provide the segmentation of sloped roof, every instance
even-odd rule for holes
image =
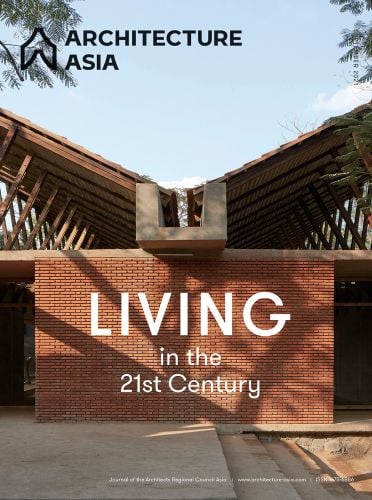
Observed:
[[[53,220],[64,205],[67,199],[71,199],[70,206],[76,206],[76,213],[72,222],[83,219],[100,240],[99,247],[104,248],[132,248],[137,246],[135,239],[136,195],[136,183],[143,182],[141,176],[79,146],[62,137],[40,127],[27,120],[0,107],[0,141],[3,141],[9,130],[16,129],[15,138],[0,167],[0,180],[10,183],[14,181],[20,166],[26,155],[32,155],[32,162],[20,186],[19,193],[25,201],[30,194],[41,171],[47,172],[47,176],[35,202],[35,208],[41,212],[54,188],[58,186],[60,190],[50,209],[49,220]],[[177,213],[174,194],[170,191],[161,188],[161,197],[168,224],[177,225]]]
[[[324,211],[335,214],[337,207],[327,184],[322,178],[324,174],[337,172],[339,168],[335,161],[336,157],[344,151],[346,142],[349,136],[345,134],[335,133],[336,127],[330,122],[312,131],[301,135],[297,138],[226,174],[209,182],[224,182],[227,186],[228,248],[281,248],[285,245],[289,248],[297,248],[299,238],[306,239],[306,230],[310,232],[314,231],[314,224],[322,226],[325,220]],[[190,208],[189,224],[197,224],[200,219],[203,197],[203,185],[188,192]],[[337,196],[343,202],[352,196],[349,186],[337,189]],[[354,116],[372,109],[371,103],[352,110]],[[304,206],[310,215],[310,219],[304,212]]]

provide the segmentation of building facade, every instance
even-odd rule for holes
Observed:
[[[203,186],[188,191],[188,227],[179,227],[176,193],[164,189],[3,109],[0,114],[1,201],[0,216],[2,247],[0,254],[0,336],[2,348],[0,398],[1,404],[25,404],[26,357],[34,358],[36,371],[27,390],[36,388],[35,407],[37,421],[115,420],[205,421],[229,423],[332,423],[334,407],[367,407],[372,404],[371,368],[372,340],[367,325],[372,323],[372,299],[371,214],[368,208],[356,205],[356,197],[370,188],[367,182],[339,187],[330,183],[324,175],[338,171],[337,156],[344,151],[348,137],[335,132],[334,124],[325,125]],[[35,353],[25,353],[25,325],[35,330]],[[369,106],[353,111],[365,113]]]

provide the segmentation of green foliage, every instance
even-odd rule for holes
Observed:
[[[336,133],[341,134],[348,134],[350,136],[346,142],[346,151],[335,159],[340,168],[340,172],[323,176],[333,184],[343,186],[355,183],[359,184],[369,180],[372,182],[372,175],[366,168],[361,157],[363,151],[368,153],[372,151],[372,106],[369,106],[368,112],[361,116],[343,116],[334,118],[329,121],[337,126]],[[371,206],[371,195],[366,195],[357,200],[361,206]]]
[[[178,215],[181,228],[182,227],[186,227],[188,224],[188,208],[187,193],[187,189],[183,188],[174,188],[175,193],[176,193],[178,208]]]
[[[19,43],[15,44],[0,38],[0,65],[5,68],[1,71],[0,84],[0,91],[7,86],[14,88],[20,88],[24,80],[29,80],[41,87],[52,87],[56,78],[67,86],[76,86],[77,83],[70,71],[66,71],[64,67],[58,62],[56,71],[52,71],[38,58],[27,70],[21,71],[18,64],[19,54],[19,46],[29,38],[35,28],[42,27],[49,38],[58,46],[65,38],[69,30],[75,28],[81,21],[81,17],[71,5],[75,0],[0,0],[0,22],[12,29],[14,35]],[[31,50],[40,49],[47,53],[50,49],[42,40],[36,40]]]
[[[360,83],[372,81],[372,67],[371,63],[372,53],[372,23],[366,23],[359,20],[354,25],[353,29],[345,29],[341,32],[342,38],[339,44],[340,48],[346,48],[347,50],[339,60],[339,62],[344,63],[352,61],[356,54],[359,59],[364,61],[363,69],[364,73],[359,79]],[[330,4],[341,5],[340,12],[349,12],[355,15],[360,15],[367,11],[372,10],[372,0],[330,0]]]
[[[355,15],[360,15],[366,10],[372,10],[372,0],[330,0],[330,4],[339,5],[341,6],[340,11],[343,12],[349,12]]]

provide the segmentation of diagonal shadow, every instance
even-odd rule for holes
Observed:
[[[130,370],[150,379],[162,373],[122,352],[123,338],[117,330],[113,332],[113,337],[97,339],[88,335],[82,336],[81,330],[37,306],[37,322],[46,333],[59,343],[53,355],[53,348],[47,352],[40,346],[38,368],[38,382],[41,392],[36,396],[40,416],[50,414],[50,408],[56,407],[62,419],[69,419],[78,414],[83,418],[97,418],[97,407],[103,419],[138,419],[139,412],[144,420],[162,418],[167,418],[229,422],[283,421],[278,414],[271,420],[261,414],[269,404],[286,415],[285,421],[300,422],[304,415],[304,410],[298,406],[303,398],[319,398],[320,406],[329,404],[329,389],[332,384],[328,379],[320,380],[316,388],[307,373],[299,374],[297,357],[302,354],[292,347],[293,335],[286,339],[281,335],[264,339],[247,339],[250,334],[240,328],[234,332],[234,338],[222,339],[217,326],[211,327],[210,337],[216,335],[229,357],[229,362],[215,369],[210,367],[194,369],[186,365],[180,367],[187,378],[198,378],[230,372],[262,379],[265,391],[260,400],[252,401],[244,394],[231,406],[228,399],[218,398],[216,402],[210,398],[196,394],[189,394],[186,401],[184,396],[171,393],[155,399],[147,395],[125,395],[125,403],[122,394],[112,391],[112,377],[115,370],[120,374]],[[202,291],[208,291],[213,296],[229,291],[229,287],[247,289],[264,289],[269,285],[271,290],[280,295],[283,290],[280,279],[271,274],[264,279],[254,274],[247,288],[248,273],[243,270],[252,262],[241,262],[233,277],[225,270],[224,261],[217,263],[212,287],[208,273],[202,270],[206,261],[169,261],[161,263],[154,259],[142,259],[143,279],[142,288],[147,284],[146,269],[162,266],[164,279],[158,280],[156,287],[157,297],[166,291],[188,291],[192,280],[192,293],[196,295]],[[309,346],[306,353],[314,358],[308,360],[309,367],[315,362],[326,368],[333,363],[332,353],[311,344],[311,336],[321,328],[329,327],[329,297],[326,301],[309,289],[309,282],[300,280],[303,263],[293,262],[292,271],[284,288],[295,289],[302,298],[303,309],[309,308],[317,313],[308,332],[301,332],[297,347]],[[136,337],[146,337],[146,343],[140,342],[141,352],[149,345],[157,351],[170,340],[182,359],[191,345],[202,345],[208,352],[213,345],[210,339],[192,335],[180,340],[174,321],[180,304],[171,302],[160,335],[156,337],[150,335],[144,318],[138,307],[132,304],[130,313]],[[119,288],[94,263],[95,259],[87,259],[82,256],[70,260],[89,281],[92,291],[99,291],[113,313],[120,315]],[[288,387],[289,397],[274,402],[277,379],[289,374],[299,380],[297,386]],[[60,396],[64,381],[58,376],[58,385],[47,378],[51,365],[56,373],[69,371],[69,397],[66,403]],[[95,368],[94,390],[87,389],[92,377],[91,372],[85,377],[81,374],[83,363],[90,359]],[[110,259],[111,266],[134,265],[131,260]],[[196,313],[189,318],[191,333],[198,330],[198,319]],[[251,360],[248,354],[263,340],[265,344]],[[61,347],[65,342],[76,354],[65,356]],[[285,357],[276,355],[282,348],[287,349]],[[165,373],[174,371],[174,367],[162,367]],[[196,309],[196,302],[191,300],[191,310]],[[141,276],[141,268],[136,260],[137,272]],[[159,300],[152,299],[154,307],[159,305]],[[237,369],[231,366],[230,358],[234,360]],[[319,416],[314,415],[313,422],[319,422]],[[276,363],[274,377],[273,370],[273,358]],[[125,285],[125,273],[120,281]],[[86,384],[82,393],[81,382]],[[297,370],[291,371],[291,363]]]

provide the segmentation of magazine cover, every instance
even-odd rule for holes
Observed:
[[[2,0],[0,10],[0,500],[150,499],[165,500],[300,500],[372,498],[372,0],[229,0]]]

